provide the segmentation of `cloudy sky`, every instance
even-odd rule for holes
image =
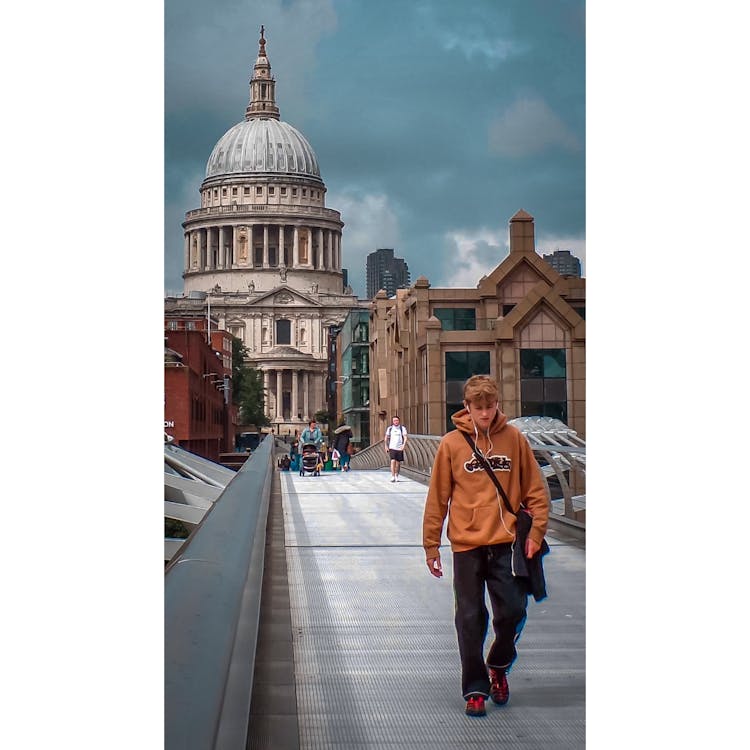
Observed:
[[[186,211],[199,206],[198,191],[212,147],[227,130],[242,119],[249,97],[249,80],[257,54],[260,24],[264,24],[281,119],[302,131],[316,152],[327,191],[326,205],[341,212],[344,223],[343,257],[355,295],[365,296],[365,257],[377,247],[392,247],[409,265],[412,281],[424,274],[434,286],[473,286],[508,253],[508,220],[520,207],[534,215],[538,251],[569,249],[585,262],[585,3],[581,0],[478,0],[460,4],[450,0],[215,0],[209,3],[186,0],[165,0],[165,292],[182,292],[183,241],[181,223]]]

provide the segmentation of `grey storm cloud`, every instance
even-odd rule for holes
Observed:
[[[489,135],[490,148],[493,152],[503,156],[518,157],[536,154],[549,147],[558,147],[570,151],[582,151],[582,144],[576,136],[541,98],[523,98],[513,103],[502,116],[490,124]]]
[[[476,0],[467,4],[438,0],[404,3],[398,0],[220,0],[207,4],[191,0],[165,0],[165,290],[180,291],[184,249],[181,225],[185,212],[196,207],[207,160],[216,141],[244,116],[261,23],[264,27],[281,118],[301,131],[315,150],[328,191],[327,205],[341,211],[344,223],[343,256],[355,294],[365,294],[365,256],[378,247],[391,247],[409,264],[412,279],[425,274],[434,286],[447,285],[456,274],[457,237],[507,236],[508,219],[521,207],[535,215],[537,230],[551,236],[585,238],[585,102],[583,0],[550,3],[539,0]],[[485,274],[495,266],[495,251],[478,243],[465,246],[461,257]]]

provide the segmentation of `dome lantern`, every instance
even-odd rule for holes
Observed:
[[[261,35],[259,41],[259,51],[250,83],[250,100],[246,109],[245,116],[246,121],[258,117],[262,118],[279,119],[279,110],[275,102],[275,81],[271,75],[271,67],[267,57],[265,49],[264,26],[261,26]]]

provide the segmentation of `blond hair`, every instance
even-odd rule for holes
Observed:
[[[498,401],[499,394],[497,384],[493,379],[486,375],[474,375],[465,382],[464,389],[464,400],[468,403],[479,403],[488,404],[494,401]]]

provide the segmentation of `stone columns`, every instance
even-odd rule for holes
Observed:
[[[185,263],[185,270],[189,271],[191,267],[190,264],[190,235],[186,232],[184,236]]]
[[[271,418],[270,409],[270,393],[269,389],[270,383],[270,374],[268,370],[263,370],[264,403],[264,412],[267,417]]]
[[[303,373],[303,413],[304,419],[309,421],[311,417],[309,410],[309,373],[305,370]]]
[[[293,239],[293,249],[292,268],[297,268],[299,264],[299,227],[294,225],[293,232],[294,232]]]
[[[277,266],[281,266],[284,261],[284,226],[283,224],[279,226],[279,237],[277,259]]]
[[[318,262],[317,267],[320,271],[324,269],[324,244],[323,229],[319,227],[318,232]]]
[[[269,227],[266,223],[263,227],[263,268],[269,268]]]
[[[212,247],[212,240],[214,232],[214,228],[207,228],[206,231],[207,259],[207,266],[209,270],[214,270],[216,266],[215,258]]]
[[[282,407],[283,403],[282,392],[282,379],[283,371],[279,368],[276,372],[276,418],[280,420],[283,418],[283,412]]]
[[[222,225],[218,227],[218,247],[217,251],[218,259],[218,267],[222,269],[226,267],[226,262],[224,242],[224,226]]]
[[[326,270],[332,270],[333,266],[333,230],[329,228],[327,238],[328,242],[327,243],[326,266]]]
[[[293,420],[297,418],[298,410],[298,388],[299,384],[298,377],[298,370],[292,370],[292,382],[291,405],[291,419]]]

